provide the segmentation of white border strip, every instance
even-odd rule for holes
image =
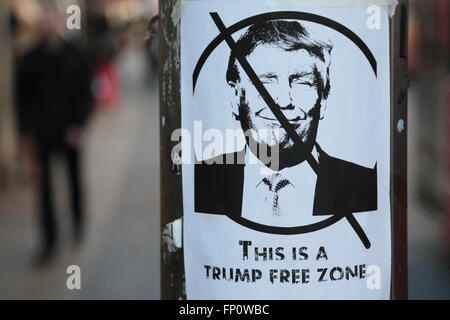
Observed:
[[[279,8],[302,7],[330,7],[353,6],[363,6],[378,5],[384,7],[391,18],[394,15],[398,0],[266,0],[266,6],[269,8]]]
[[[355,6],[365,6],[378,5],[384,7],[389,16],[392,17],[395,13],[395,9],[398,3],[398,0],[266,0],[266,8],[281,8],[304,7],[332,7]],[[179,0],[174,7],[171,16],[174,26],[177,26],[185,9],[189,2],[194,1],[206,1],[204,0]]]

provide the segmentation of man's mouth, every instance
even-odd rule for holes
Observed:
[[[256,116],[265,120],[271,121],[274,122],[279,122],[268,108],[263,108],[255,113],[255,117]],[[305,119],[301,116],[293,116],[293,115],[290,117],[283,113],[288,121],[291,122],[297,122]]]

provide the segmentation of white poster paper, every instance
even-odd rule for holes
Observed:
[[[389,299],[391,258],[389,182],[390,126],[389,21],[385,8],[347,7],[274,8],[259,0],[184,1],[181,14],[182,171],[184,218],[184,249],[187,299]]]

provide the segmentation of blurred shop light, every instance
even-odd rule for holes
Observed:
[[[153,5],[153,1],[147,0],[120,0],[111,3],[106,7],[105,14],[108,20],[112,24],[120,24],[125,22],[129,22],[137,20],[143,17],[148,18],[151,14],[152,10],[154,10]]]

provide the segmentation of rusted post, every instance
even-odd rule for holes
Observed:
[[[391,299],[408,299],[407,260],[407,127],[407,101],[408,79],[407,62],[408,16],[409,0],[400,0],[396,8],[395,16],[390,20],[391,68],[391,180],[391,212],[392,246],[392,266]]]
[[[176,143],[171,141],[171,135],[174,130],[181,127],[180,67],[180,24],[175,17],[180,4],[180,0],[160,0],[159,5],[159,38],[160,110],[160,151],[161,225],[163,237],[161,244],[161,299],[178,299],[184,297],[184,273],[183,250],[179,248],[169,249],[167,241],[174,240],[173,228],[169,227],[164,231],[165,226],[170,223],[182,218],[183,212],[181,166],[176,166],[171,159],[171,152]]]

